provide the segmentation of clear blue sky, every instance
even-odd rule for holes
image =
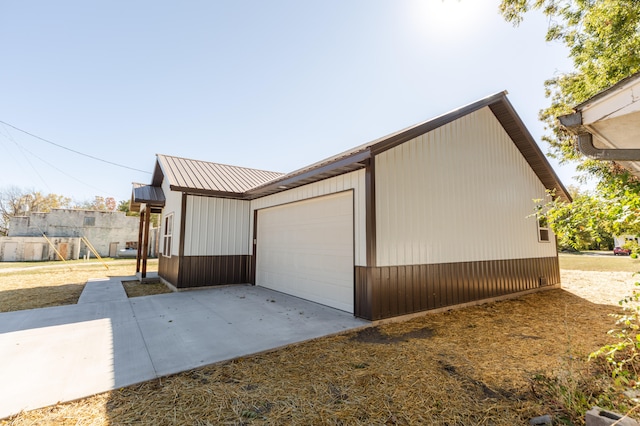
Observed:
[[[498,91],[507,90],[512,103],[537,141],[545,131],[536,116],[548,104],[542,82],[555,74],[572,71],[563,45],[543,41],[548,22],[540,15],[528,15],[518,29],[505,22],[498,13],[499,0],[413,0],[229,1],[0,1],[0,119],[43,138],[99,158],[152,172],[156,153],[161,153],[287,173],[355,146],[448,111]],[[0,189],[13,186],[66,195],[83,202],[97,195],[129,199],[132,181],[149,183],[150,174],[114,167],[53,146],[0,123]],[[574,168],[552,164],[566,185],[573,184]]]

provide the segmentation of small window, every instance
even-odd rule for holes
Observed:
[[[539,242],[550,242],[550,230],[549,230],[547,218],[544,216],[539,216],[537,221],[538,225],[538,230]]]
[[[95,217],[90,217],[86,216],[85,218],[84,216],[84,226],[95,226]]]
[[[164,222],[163,248],[163,252],[162,252],[165,257],[171,257],[172,238],[173,220],[174,216],[173,213],[166,216]]]

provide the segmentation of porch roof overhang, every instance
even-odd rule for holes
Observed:
[[[160,213],[165,204],[166,200],[164,193],[161,187],[136,183],[134,184],[130,206],[130,210],[133,211],[140,212],[143,204],[150,208],[152,213]]]
[[[614,161],[631,172],[635,176],[640,177],[640,72],[623,80],[575,107],[574,113],[558,117],[561,124],[570,132],[577,136],[579,150],[589,157],[599,160]]]

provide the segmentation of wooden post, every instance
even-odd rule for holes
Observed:
[[[144,223],[144,216],[142,211],[140,215],[139,226],[138,239],[136,261],[136,273],[139,273],[141,270],[141,257],[140,250],[142,246],[143,229]]]
[[[148,249],[149,243],[149,233],[151,208],[148,204],[145,209],[144,216],[144,229],[143,246],[142,261],[142,265],[141,278],[146,278],[147,258]]]

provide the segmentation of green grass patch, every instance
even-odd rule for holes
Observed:
[[[569,254],[563,253],[559,254],[559,261],[560,269],[571,270],[594,271],[600,271],[607,272],[611,271],[628,272],[636,272],[640,271],[640,259],[633,259],[628,256],[614,256],[611,254],[602,255],[597,253],[591,253],[588,252],[584,253]]]

